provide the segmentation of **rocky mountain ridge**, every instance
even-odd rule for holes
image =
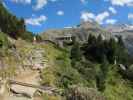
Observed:
[[[62,29],[58,30],[60,29],[54,29],[48,30],[43,33],[41,33],[42,38],[45,39],[53,40],[54,38],[58,36],[62,36],[66,35],[71,34],[71,35],[76,37],[78,41],[84,42],[85,41],[88,39],[89,34],[94,34],[92,35],[99,36],[97,35],[101,34],[108,39],[108,38],[112,37],[112,34],[104,29],[96,23],[88,22],[84,22],[79,25],[72,27],[70,27]]]
[[[60,29],[54,29],[48,30],[41,34],[42,38],[45,39],[53,40],[55,37],[62,36],[66,35],[71,34],[71,35],[76,37],[78,41],[83,42],[87,41],[89,34],[91,34],[97,36],[100,34],[106,39],[109,39],[111,37],[115,38],[117,34],[118,35],[122,36],[123,39],[126,47],[127,47],[130,53],[133,53],[133,42],[132,44],[133,38],[133,25],[126,25],[128,24],[120,25],[110,25],[105,27],[101,26],[94,22],[84,22],[78,25],[73,27],[69,27],[62,29],[58,30]]]
[[[133,54],[133,25],[129,25],[125,24],[123,25],[118,25],[110,26],[106,27],[106,30],[110,32],[113,36],[118,35],[122,36],[126,47],[128,48],[130,54]]]

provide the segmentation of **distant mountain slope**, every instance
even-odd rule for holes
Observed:
[[[92,34],[96,36],[100,34],[104,36],[107,40],[108,39],[111,37],[115,37],[116,35],[120,35],[122,36],[126,47],[128,48],[129,52],[133,54],[133,26],[131,25],[111,25],[106,27],[102,27],[96,23],[94,22],[85,22],[81,23],[82,24],[75,26],[77,27],[70,27],[62,29],[57,29],[49,30],[41,34],[42,38],[44,39],[48,39],[52,40],[56,37],[59,36],[68,35],[66,34],[71,34],[76,37],[78,41],[83,42],[87,40],[89,34]]]
[[[52,40],[54,38],[58,36],[64,36],[62,35],[73,34],[71,35],[76,36],[77,40],[82,41],[82,42],[87,40],[89,34],[94,34],[92,35],[99,36],[97,35],[102,34],[104,37],[109,38],[111,37],[111,34],[107,31],[105,30],[97,24],[96,23],[88,22],[83,22],[85,23],[80,23],[82,24],[75,26],[77,27],[72,27],[61,29],[62,30],[57,29],[49,30],[41,34],[42,38],[44,39],[48,39]]]
[[[113,26],[109,26],[105,29],[108,31],[113,35],[121,35],[122,36],[126,47],[128,48],[129,52],[129,53],[133,54],[133,26],[131,25],[117,25]]]

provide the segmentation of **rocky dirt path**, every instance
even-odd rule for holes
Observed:
[[[13,79],[16,81],[26,83],[32,84],[39,85],[40,74],[39,71],[35,70],[24,70],[24,72],[18,75]]]
[[[10,86],[11,90],[15,92],[17,94],[13,94],[9,92],[8,91],[8,90],[5,85],[4,83],[2,87],[1,85],[0,98],[0,100],[42,100],[38,98],[34,98],[34,99],[32,98],[37,89],[29,87],[27,87],[15,84]],[[38,71],[28,70],[25,71],[14,78],[14,80],[20,82],[27,83],[35,85],[39,85],[40,78],[38,77],[40,76]]]
[[[37,90],[36,88],[28,87],[23,86],[15,84],[13,84],[10,86],[10,90],[13,92],[8,92],[6,88],[4,87],[6,86],[2,86],[0,90],[2,90],[2,92],[0,94],[0,100],[42,100],[39,98],[35,98],[33,99],[34,94]],[[25,68],[26,69],[20,72],[22,73],[17,73],[17,74],[12,80],[19,82],[28,83],[26,84],[31,84],[39,86],[40,84],[40,74],[38,70],[37,69]],[[32,53],[29,58],[33,58],[32,57],[34,58],[32,62],[31,60],[33,59],[30,59],[31,63],[31,67],[32,66],[36,68],[37,67],[42,68],[44,67],[45,69],[47,61],[44,55],[44,49],[40,49],[40,48],[38,49],[36,48],[32,50]]]

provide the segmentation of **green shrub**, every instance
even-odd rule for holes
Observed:
[[[6,35],[4,33],[0,32],[0,48],[4,47],[8,47],[10,44],[8,40]]]
[[[87,82],[83,77],[76,69],[71,66],[71,61],[69,57],[69,53],[64,51],[60,51],[63,52],[56,57],[56,62],[55,62],[57,65],[56,70],[56,74],[58,78],[58,83],[59,87],[65,88],[69,88],[67,87],[73,84],[82,84],[86,85],[88,84]]]
[[[79,86],[72,86],[68,88],[65,93],[66,97],[67,100],[105,100],[105,98],[96,90],[92,88],[85,87]]]

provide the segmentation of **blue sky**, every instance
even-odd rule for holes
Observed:
[[[132,24],[133,26],[133,0],[4,0],[4,4],[7,9],[18,17],[23,17],[25,20],[26,25],[28,30],[33,32],[36,33],[44,32],[45,30],[50,29],[61,28],[74,26],[81,23],[83,21],[95,21],[101,25],[118,24]]]

